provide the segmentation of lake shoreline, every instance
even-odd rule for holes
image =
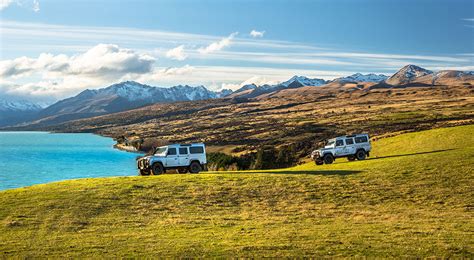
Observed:
[[[140,155],[139,151],[125,147],[117,146],[116,141],[112,138],[92,133],[72,133],[41,131],[1,131],[0,136],[0,170],[0,190],[11,189],[69,179],[120,176],[134,176],[136,172],[136,158]],[[35,168],[17,158],[25,158],[29,161],[35,161]]]

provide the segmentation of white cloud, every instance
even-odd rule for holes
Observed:
[[[22,57],[11,60],[5,60],[0,62],[0,76],[3,80],[0,83],[0,89],[4,92],[13,95],[23,95],[32,99],[41,99],[48,100],[52,98],[61,98],[68,96],[86,88],[95,88],[110,84],[127,76],[139,75],[153,72],[155,59],[149,55],[136,52],[129,49],[120,48],[116,45],[108,44],[99,44],[81,54],[69,56],[64,54],[56,55],[45,53],[40,54],[37,58]],[[23,82],[13,84],[7,79],[12,79],[16,82]]]
[[[39,0],[33,0],[33,10],[34,12],[38,12],[40,11],[40,7]]]
[[[11,60],[5,60],[0,62],[0,76],[17,78],[30,75],[32,73],[42,73],[44,77],[72,75],[80,75],[92,77],[104,77],[108,78],[129,73],[133,73],[140,74],[150,72],[155,59],[149,55],[141,54],[131,50],[120,48],[116,45],[108,44],[98,44],[83,54],[68,56],[63,54],[55,55],[44,53],[40,54],[38,58],[34,58],[22,57]]]
[[[16,5],[30,9],[34,11],[35,12],[39,12],[40,10],[40,5],[39,0],[0,0],[0,11],[8,7],[14,3],[16,3]]]
[[[0,0],[0,10],[2,10],[6,8],[13,3],[13,0]]]
[[[168,57],[168,58],[181,61],[186,59],[187,58],[187,54],[184,51],[184,45],[181,45],[177,47],[169,50],[166,53],[166,57]]]
[[[204,48],[200,48],[198,51],[202,54],[207,54],[221,50],[231,44],[231,40],[239,33],[237,32],[235,32],[224,38],[219,41],[211,43],[211,44]]]
[[[260,38],[264,36],[265,31],[259,31],[253,30],[249,33],[250,35],[251,36],[255,38]]]

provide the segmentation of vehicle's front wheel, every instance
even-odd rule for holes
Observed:
[[[355,158],[356,156],[357,160],[362,160],[366,159],[366,152],[363,150],[358,150],[356,153]]]
[[[192,173],[199,173],[202,169],[201,165],[197,162],[192,162],[190,166],[189,167],[189,171]]]
[[[330,154],[328,154],[324,156],[323,159],[325,164],[332,164],[334,161],[334,157]]]
[[[139,170],[139,175],[143,176],[147,176],[150,175],[150,171],[148,170]]]
[[[164,173],[165,172],[163,167],[161,163],[154,163],[152,167],[152,171],[153,175],[159,175]]]

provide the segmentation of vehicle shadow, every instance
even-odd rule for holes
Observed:
[[[355,174],[360,173],[363,171],[349,170],[282,170],[274,171],[270,170],[266,171],[264,170],[260,170],[258,171],[245,171],[237,172],[239,171],[234,171],[214,172],[217,173],[225,173],[246,174],[290,174],[295,175],[299,174],[306,175],[324,175],[328,176],[335,175],[339,175],[341,176]]]
[[[401,157],[410,156],[420,155],[427,154],[437,153],[449,151],[455,150],[457,150],[453,148],[451,149],[446,149],[430,151],[425,152],[421,152],[405,154],[392,155],[384,156],[380,156],[372,158],[367,158],[367,160],[373,160],[389,158]]]
[[[370,161],[375,160],[390,158],[404,157],[409,156],[414,156],[418,155],[429,154],[445,152],[449,151],[456,150],[455,148],[450,148],[452,149],[433,150],[435,151],[419,152],[415,153],[401,154],[394,155],[380,156],[367,158],[366,160]],[[337,164],[351,163],[350,161],[346,161],[344,162],[337,162]]]

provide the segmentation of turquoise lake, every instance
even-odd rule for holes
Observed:
[[[0,132],[0,190],[15,188],[69,179],[115,176],[132,176],[137,174],[135,159],[139,154],[120,151],[113,148],[115,142],[111,139],[91,134],[75,133],[70,133],[24,132]]]

